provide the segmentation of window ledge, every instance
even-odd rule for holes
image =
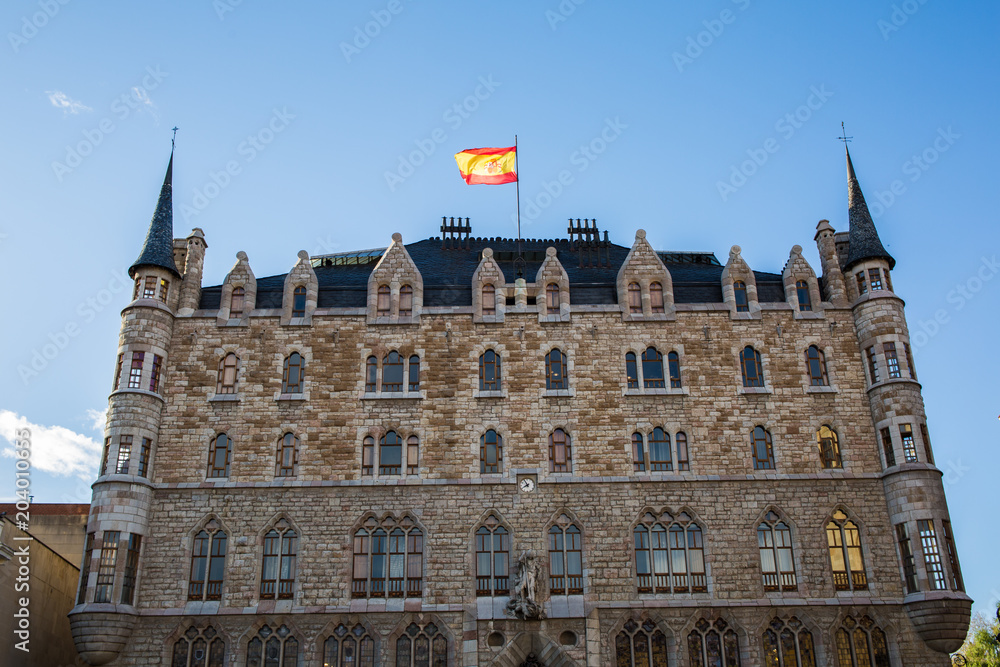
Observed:
[[[241,401],[241,397],[239,393],[235,393],[233,394],[216,394],[208,399],[209,402],[218,402],[222,403],[229,402],[237,402]]]
[[[311,313],[307,315],[302,317],[292,317],[282,326],[310,326],[312,323],[312,318]]]
[[[422,390],[417,392],[366,392],[361,396],[361,400],[422,400],[426,398],[426,390]]]
[[[279,393],[281,392],[275,394],[275,401],[282,402],[304,402],[309,400],[309,392],[291,393]]]
[[[747,387],[739,386],[738,389],[738,393],[743,394],[771,394],[774,392],[770,386],[758,387]]]
[[[623,322],[648,322],[671,321],[675,321],[676,317],[672,309],[670,312],[644,314],[640,313],[633,313],[629,312],[623,313]]]
[[[499,390],[480,390],[478,389],[474,390],[474,398],[507,398],[508,394],[506,388]]]
[[[121,474],[112,472],[99,477],[93,484],[101,483],[118,482],[132,484],[137,484],[153,488],[153,483],[147,477],[129,474]]]
[[[838,393],[838,389],[834,386],[828,385],[820,385],[816,386],[810,385],[805,388],[805,393],[810,394],[817,394]]]
[[[825,319],[825,315],[822,309],[814,309],[810,311],[802,311],[797,309],[793,309],[793,319],[802,320],[816,320]]]
[[[689,387],[684,386],[680,388],[626,388],[623,395],[628,396],[653,396],[676,395],[689,395],[690,391]]]
[[[143,389],[135,388],[123,388],[112,392],[110,396],[125,394],[138,394],[157,398],[162,402],[166,402],[161,394]]]
[[[566,389],[547,389],[542,393],[543,397],[572,397],[576,395],[575,388],[568,388]]]
[[[919,382],[911,378],[904,378],[887,378],[873,384],[868,387],[867,391],[870,392],[881,387],[894,384],[903,383],[916,385],[918,388],[922,388]]]

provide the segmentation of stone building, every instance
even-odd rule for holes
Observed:
[[[654,251],[640,229],[629,245],[616,245],[591,222],[570,221],[566,239],[524,240],[473,237],[469,219],[443,219],[440,237],[406,244],[397,233],[385,249],[311,257],[303,250],[288,274],[257,279],[243,251],[221,285],[201,287],[206,240],[202,230],[172,238],[171,160],[148,236],[132,268],[136,291],[124,310],[100,476],[94,487],[78,600],[70,616],[77,648],[90,664],[293,667],[321,665],[618,665],[886,667],[944,665],[965,636],[972,601],[965,595],[939,469],[935,464],[904,313],[890,277],[895,263],[877,235],[848,155],[849,232],[820,221],[815,236],[822,265],[819,279],[795,244],[780,274],[752,270],[734,245],[724,266],[711,253]]]

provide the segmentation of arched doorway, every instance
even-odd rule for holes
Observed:
[[[577,667],[578,663],[568,656],[557,643],[536,632],[521,632],[488,664],[500,667]]]

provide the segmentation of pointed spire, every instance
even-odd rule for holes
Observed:
[[[854,264],[870,259],[885,259],[889,264],[890,269],[894,267],[896,261],[885,249],[880,240],[856,176],[849,151],[845,141],[849,195],[848,203],[849,207],[849,251],[845,268],[848,272]]]
[[[172,203],[172,174],[173,146],[155,212],[152,218],[146,238],[139,256],[129,270],[130,277],[134,277],[136,269],[146,266],[155,266],[169,270],[176,276],[180,277],[173,258]]]

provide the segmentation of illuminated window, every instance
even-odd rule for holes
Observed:
[[[827,469],[832,468],[842,468],[842,462],[837,433],[827,425],[823,425],[817,432],[817,439],[822,466]]]
[[[828,547],[835,589],[839,591],[868,590],[868,583],[861,546],[860,532],[856,524],[848,518],[844,512],[837,510],[826,527]]]
[[[812,635],[794,615],[786,623],[777,618],[772,621],[762,635],[765,663],[765,667],[816,667],[817,663],[815,650]]]
[[[665,635],[651,620],[647,619],[640,626],[636,621],[629,619],[615,638],[615,667],[659,667],[668,665],[668,643]]]
[[[868,616],[864,616],[858,624],[851,616],[847,616],[840,627],[835,633],[837,667],[891,667],[887,639],[885,633],[875,625],[874,621]]]

